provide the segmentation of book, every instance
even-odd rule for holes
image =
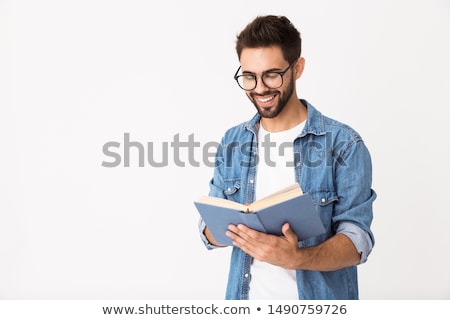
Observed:
[[[232,239],[225,235],[229,224],[243,224],[255,230],[275,235],[282,235],[282,226],[287,222],[300,241],[315,236],[319,235],[325,232],[325,228],[309,194],[304,195],[298,183],[294,183],[276,192],[247,205],[236,202],[226,199],[208,196],[203,196],[193,202],[198,211],[217,243],[224,245],[232,246]]]

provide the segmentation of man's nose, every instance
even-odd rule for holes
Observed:
[[[254,88],[254,92],[261,94],[269,90],[269,89],[264,83],[261,76],[260,76],[256,78],[256,87]]]

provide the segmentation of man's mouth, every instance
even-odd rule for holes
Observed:
[[[263,103],[267,103],[274,99],[275,96],[273,95],[274,96],[264,97],[258,97],[257,100]]]

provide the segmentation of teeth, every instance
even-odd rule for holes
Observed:
[[[265,98],[259,98],[259,102],[260,101],[264,103],[269,101],[273,99],[274,98],[272,95],[271,97]]]

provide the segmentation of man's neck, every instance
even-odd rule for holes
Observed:
[[[261,118],[261,123],[265,130],[271,132],[275,132],[284,131],[292,128],[306,120],[307,116],[307,110],[305,106],[298,100],[300,99],[295,98],[287,104],[281,113],[274,118]]]

